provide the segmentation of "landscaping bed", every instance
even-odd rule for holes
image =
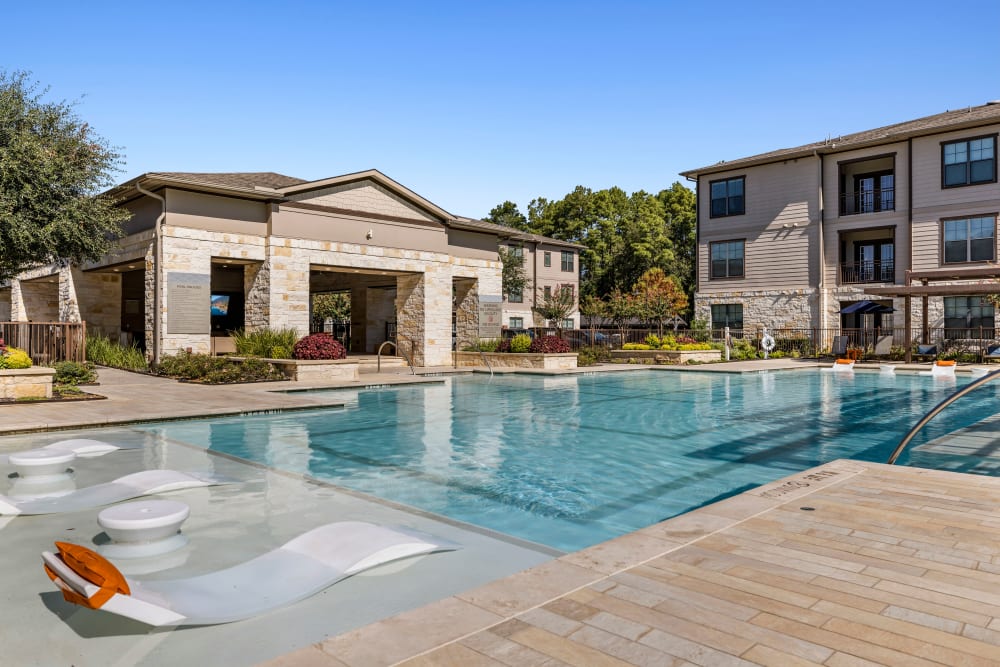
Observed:
[[[611,356],[612,360],[619,363],[666,364],[680,365],[690,363],[707,363],[721,361],[721,351],[712,349],[710,350],[611,350]]]

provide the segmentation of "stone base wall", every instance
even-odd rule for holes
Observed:
[[[0,370],[0,399],[52,398],[52,383],[55,372],[53,369],[32,367],[27,369],[6,369]]]
[[[320,384],[333,382],[354,381],[359,380],[359,364],[341,360],[289,360],[265,359],[290,379],[294,381]]]
[[[714,327],[711,321],[711,306],[725,304],[743,304],[744,331],[766,327],[770,329],[781,328],[810,328],[818,326],[818,297],[816,289],[802,289],[804,290],[726,292],[728,293],[695,294],[695,318],[707,322]]]
[[[492,368],[524,368],[554,370],[567,370],[577,368],[578,357],[576,353],[483,353]],[[483,356],[478,352],[454,352],[455,359],[454,364],[459,367],[483,367]]]

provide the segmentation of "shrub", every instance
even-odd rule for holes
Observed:
[[[293,350],[293,358],[303,360],[333,360],[346,358],[346,348],[331,335],[326,333],[317,333],[304,337],[295,344]]]
[[[86,343],[86,354],[87,360],[99,365],[136,371],[148,371],[148,363],[144,352],[134,345],[125,346],[102,335],[87,336]]]
[[[511,343],[511,339],[504,339],[499,342],[497,347],[496,352],[504,353],[508,353],[512,352]]]
[[[530,344],[529,351],[533,353],[566,353],[570,352],[570,346],[568,342],[555,336],[542,336],[534,339]]]
[[[25,369],[32,367],[32,361],[29,355],[22,349],[7,346],[5,354],[0,354],[0,369]]]
[[[492,352],[505,351],[500,349],[505,341],[494,339],[479,339],[466,347],[463,351],[476,351],[492,353]]]
[[[731,352],[731,360],[749,360],[758,358],[758,353],[752,341],[745,339],[734,339],[733,344],[733,348]]]
[[[657,335],[653,334],[648,334],[644,340],[645,344],[651,349],[659,348],[662,344],[661,340]]]
[[[578,366],[591,366],[601,362],[610,360],[610,352],[608,348],[599,345],[597,346],[585,347],[578,349]]]
[[[515,353],[525,353],[529,351],[531,347],[532,340],[530,336],[526,334],[518,334],[509,340],[509,351]]]
[[[261,357],[279,359],[287,359],[292,357],[292,351],[298,338],[297,332],[293,329],[279,329],[263,328],[250,331],[241,328],[231,333],[237,355]]]
[[[71,361],[64,361],[53,364],[53,367],[56,372],[53,380],[56,385],[75,386],[82,383],[91,383],[97,381],[97,376],[93,364],[89,362],[82,363]]]
[[[649,345],[644,343],[625,343],[622,347],[623,350],[647,350],[651,349]]]
[[[230,360],[224,357],[215,357],[203,354],[191,354],[184,352],[177,355],[165,355],[156,369],[158,374],[176,378],[217,384],[284,379],[283,375],[267,362],[256,358],[249,358],[239,361]]]

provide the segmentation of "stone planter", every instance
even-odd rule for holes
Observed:
[[[284,359],[263,359],[280,371],[290,380],[301,382],[323,383],[347,381],[355,381],[359,379],[359,364],[348,360],[306,360]],[[234,361],[242,360],[242,357],[229,357]]]
[[[55,369],[43,367],[33,367],[26,369],[6,369],[0,370],[0,399],[7,399],[52,398],[52,386]]]
[[[482,355],[478,352],[454,352],[455,366],[460,367],[476,367],[483,366],[483,356],[485,356],[492,368],[523,368],[553,370],[577,369],[577,353],[483,353]]]
[[[721,350],[698,350],[686,351],[664,350],[613,350],[611,353],[612,361],[623,363],[668,364],[681,365],[692,361],[699,362],[711,362],[721,360]]]

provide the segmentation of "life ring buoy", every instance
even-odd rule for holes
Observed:
[[[774,350],[775,346],[775,341],[773,337],[769,334],[765,334],[761,340],[761,347],[765,352],[769,353]]]

